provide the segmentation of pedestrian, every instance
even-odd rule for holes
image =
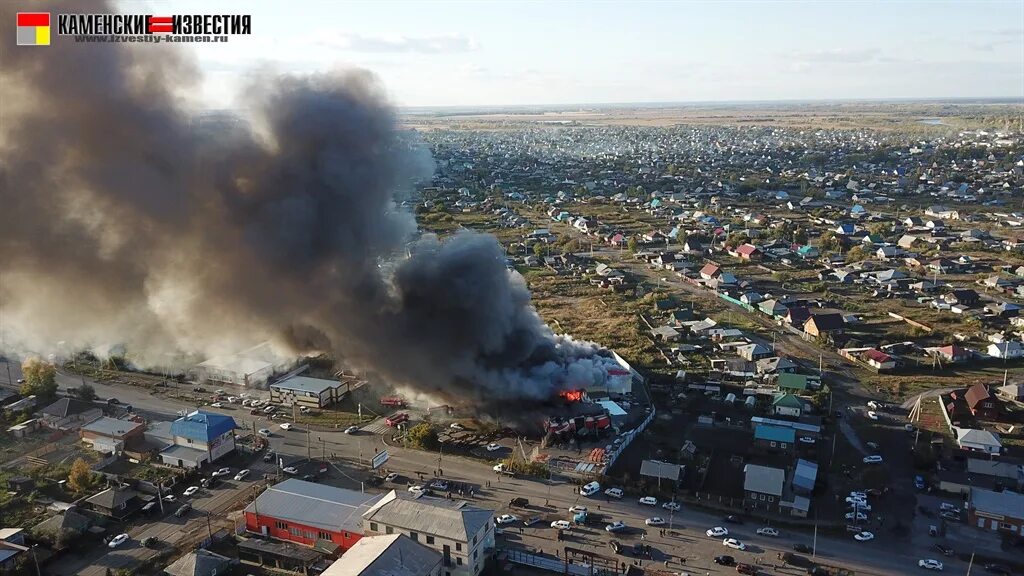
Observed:
[[[669,566],[669,561],[667,558],[664,563],[664,564],[667,569]]]

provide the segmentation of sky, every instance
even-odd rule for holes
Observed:
[[[232,37],[227,44],[203,45],[195,49],[205,75],[202,100],[212,107],[230,107],[236,89],[254,69],[301,73],[355,67],[371,70],[379,77],[387,94],[398,106],[461,106],[550,105],[650,102],[995,97],[1024,97],[1024,1],[904,2],[793,1],[537,2],[445,2],[217,1],[214,8],[207,1],[124,0],[122,11],[164,13],[250,13],[253,21],[252,37]]]

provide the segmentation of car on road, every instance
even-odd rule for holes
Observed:
[[[244,480],[250,473],[251,472],[247,469],[242,469],[234,476],[234,480],[239,481]]]
[[[299,472],[297,468],[290,466],[283,468],[283,472],[290,475],[297,475]]]
[[[882,456],[878,455],[870,455],[863,458],[863,464],[882,464],[883,460]]]
[[[499,525],[509,524],[517,521],[518,517],[514,515],[510,514],[504,514],[499,516],[495,519],[495,523]]]
[[[394,482],[401,476],[397,473],[391,472],[383,479],[387,482]]]
[[[744,551],[746,548],[745,544],[738,540],[734,538],[725,538],[722,542],[724,546],[734,549]]]
[[[854,535],[855,540],[863,542],[870,541],[874,539],[874,533],[867,531],[863,531]]]
[[[159,542],[158,538],[154,536],[150,536],[145,538],[141,541],[141,545],[147,548],[155,548]]]
[[[681,509],[681,505],[673,501],[669,501],[671,502],[666,502],[662,504],[662,508],[672,511],[678,511]]]
[[[845,500],[846,504],[866,505],[867,503],[866,497],[854,496],[848,496]]]
[[[266,437],[270,437],[272,434],[271,430],[267,429],[268,428],[258,429],[258,434],[261,436]]]
[[[918,561],[918,566],[925,569],[939,571],[943,571],[943,563],[937,560],[933,559],[922,559]]]
[[[740,516],[734,515],[729,515],[723,518],[725,522],[737,524],[743,524],[743,520]]]
[[[163,497],[164,501],[173,503],[177,500],[175,496],[173,494],[169,494]]]
[[[264,414],[269,414],[275,411],[276,407],[272,405],[267,405],[267,406],[262,409],[264,410],[262,410]]]
[[[659,517],[652,517],[645,520],[645,525],[652,526],[663,526],[666,522],[665,520]]]
[[[926,487],[925,481],[923,476],[917,475],[914,480],[914,485],[917,490],[924,490]]]
[[[193,495],[199,491],[199,487],[195,486],[191,486],[186,489],[183,493],[184,496],[189,497]]]
[[[559,520],[551,523],[550,526],[555,529],[562,530],[567,530],[571,528],[570,522],[566,520]]]
[[[502,449],[502,446],[498,444],[494,443],[490,443],[486,445],[486,450],[489,452],[497,451]]]
[[[210,475],[214,477],[226,476],[231,474],[231,469],[228,467],[223,467],[214,472]]]
[[[657,504],[657,500],[655,497],[647,496],[648,497],[643,497],[638,500],[638,503],[643,505],[656,506]]]
[[[868,496],[867,492],[861,491],[851,491],[848,496],[848,498],[853,498],[862,500],[866,500]]]
[[[726,566],[732,566],[736,564],[735,560],[732,556],[726,555],[719,555],[714,558],[713,561],[716,564]]]
[[[465,427],[461,424],[457,422],[452,422],[449,427],[450,429],[458,431],[465,430]]]
[[[346,434],[353,435],[351,434],[356,434],[360,429],[358,426],[354,425],[347,427],[344,432]]]
[[[945,556],[950,557],[955,555],[955,550],[952,548],[939,543],[934,545],[934,549],[938,551]]]
[[[509,505],[510,507],[525,508],[529,506],[529,499],[521,497],[517,497],[510,500]]]
[[[543,519],[539,516],[534,516],[527,519],[523,520],[523,525],[527,527],[531,526],[541,521]]]
[[[263,457],[263,462],[267,463],[272,462],[275,456],[273,452],[268,451]]]
[[[727,529],[723,527],[714,527],[707,530],[705,534],[709,537],[721,537],[728,536],[729,533]]]
[[[25,382],[26,381],[22,378],[18,378],[20,379],[17,379],[17,383],[20,384],[24,384]]]
[[[188,503],[185,503],[178,508],[174,513],[176,517],[180,518],[184,516],[192,509],[192,505]]]
[[[442,479],[434,480],[430,485],[431,488],[443,491],[447,491],[449,486],[448,482]]]
[[[286,423],[282,423],[279,425],[281,429],[286,430],[290,430],[293,428],[293,424],[285,422]]]
[[[866,521],[868,518],[867,514],[861,513],[860,512],[856,513],[856,518],[854,518],[855,514],[854,512],[850,512],[845,515],[845,519],[849,521]]]
[[[588,511],[587,507],[579,505],[569,506],[568,511],[571,513],[587,513]]]
[[[408,492],[416,495],[426,493],[429,489],[429,487],[425,485],[410,485],[407,490]]]
[[[584,496],[591,496],[596,493],[600,491],[601,487],[598,482],[590,482],[580,488],[580,494]]]
[[[149,502],[142,507],[141,511],[145,513],[150,513],[155,510],[159,503],[155,501],[151,501],[153,502]]]
[[[956,505],[946,502],[941,502],[939,508],[942,511],[949,511],[959,513],[960,509]]]
[[[756,530],[756,534],[764,536],[775,537],[779,536],[779,532],[776,528],[770,527],[763,527]]]
[[[759,570],[758,565],[741,563],[737,564],[735,568],[737,573],[745,575],[755,576],[759,574]]]
[[[855,509],[860,512],[872,512],[872,507],[864,501],[863,503],[859,502],[860,503],[853,503],[849,505],[850,510]]]
[[[616,498],[622,498],[624,493],[621,488],[609,488],[604,491],[604,494],[609,497]]]
[[[948,511],[940,513],[940,517],[946,520],[951,521],[957,522],[961,521],[961,515],[957,512]]]
[[[617,521],[612,523],[605,526],[605,531],[613,533],[619,532],[626,529],[626,524],[622,521]]]
[[[609,545],[615,554],[621,553],[625,548],[621,543],[616,540],[610,540]]]
[[[1012,574],[1009,568],[999,564],[991,563],[986,563],[983,567],[986,572],[994,574],[1004,575],[1008,576]]]
[[[129,540],[129,535],[124,533],[116,536],[111,539],[108,544],[108,548],[115,548],[123,544]]]
[[[220,402],[216,402],[211,404],[211,407],[219,409],[225,407]]]
[[[872,411],[867,411],[866,414],[868,418],[874,420],[878,420],[879,418],[876,412]]]
[[[792,546],[793,550],[800,553],[812,553],[813,551],[812,547],[808,545],[801,543],[797,543]]]

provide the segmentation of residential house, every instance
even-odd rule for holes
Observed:
[[[111,487],[86,499],[85,504],[88,508],[100,514],[119,520],[123,520],[128,516],[138,510],[145,504],[139,493],[130,489],[118,487]]]
[[[23,562],[27,567],[29,559],[29,553],[30,547],[26,545],[25,536],[25,531],[20,528],[4,528],[0,530],[0,574],[27,574],[27,572],[18,572],[19,564]]]
[[[877,371],[894,370],[897,364],[895,359],[891,356],[877,349],[870,349],[862,352],[861,357],[866,363]]]
[[[802,327],[811,316],[810,310],[804,306],[790,306],[782,320],[794,327]]]
[[[813,337],[819,337],[842,332],[845,326],[845,322],[842,315],[838,313],[825,313],[813,315],[804,323],[803,328],[804,332]]]
[[[785,481],[785,471],[781,469],[747,463],[744,467],[744,490],[746,500],[755,505],[772,505],[778,503],[781,499]]]
[[[936,354],[945,361],[955,363],[959,363],[967,361],[973,357],[973,353],[969,350],[961,346],[955,344],[951,344],[939,348],[935,350]]]
[[[799,418],[805,410],[805,404],[800,398],[792,394],[780,393],[775,395],[772,405],[772,411],[775,415],[796,417]]]
[[[774,352],[762,344],[756,343],[751,343],[736,347],[737,355],[746,360],[750,361],[754,361],[773,356]]]
[[[1024,356],[1024,347],[1020,341],[1004,341],[990,344],[987,349],[987,354],[992,357],[1003,359],[1016,359]]]
[[[169,576],[216,576],[230,573],[231,558],[200,548],[194,551],[189,552],[164,569],[163,573]]]
[[[997,396],[1007,401],[1016,402],[1024,402],[1024,384],[1018,383],[1002,385],[997,390]]]
[[[677,329],[671,326],[666,325],[664,326],[660,326],[650,331],[653,337],[661,341],[674,342],[680,340],[681,335]]]
[[[39,420],[42,425],[53,430],[74,431],[99,418],[103,415],[102,409],[95,404],[64,396],[41,410]]]
[[[235,450],[234,430],[238,427],[231,417],[216,413],[196,410],[172,422],[171,429],[175,444],[159,452],[163,463],[174,466],[193,468],[197,468],[206,463],[212,463]]]
[[[1003,402],[999,397],[991,395],[988,386],[981,383],[977,383],[968,389],[964,396],[966,402],[972,414],[977,417],[988,420],[998,420],[1004,411]]]
[[[979,303],[980,297],[977,292],[971,289],[956,289],[951,291],[944,296],[944,300],[950,304],[956,304],[966,306],[968,307],[977,305]]]
[[[793,478],[792,484],[794,493],[805,496],[810,496],[815,486],[818,472],[818,467],[817,463],[798,458]]]
[[[777,384],[780,390],[787,393],[800,393],[804,392],[808,389],[809,381],[806,375],[791,373],[785,373],[778,376]]]
[[[1002,444],[998,435],[992,432],[985,430],[965,428],[953,427],[954,432],[958,446],[964,451],[980,452],[997,455],[1002,451]]]
[[[312,408],[324,408],[342,399],[347,393],[347,386],[338,381],[300,376],[293,376],[270,385],[271,401],[288,406],[295,404]]]
[[[106,417],[102,417],[82,427],[80,432],[82,440],[96,451],[120,454],[129,442],[144,442],[145,425],[143,423]]]
[[[967,524],[980,529],[1005,533],[1018,537],[1024,534],[1024,494],[1004,490],[999,492],[978,488],[971,488],[967,506]]]
[[[442,572],[442,554],[415,541],[403,534],[369,536],[361,539],[339,559],[326,569],[320,576],[440,576]]]
[[[762,254],[759,248],[750,244],[744,244],[735,249],[735,255],[740,258],[746,260],[756,260],[761,258]]]
[[[796,432],[793,428],[776,426],[764,424],[757,424],[754,430],[754,442],[755,446],[763,450],[771,452],[792,452],[795,448],[796,436]]]
[[[292,542],[303,545],[333,548],[344,551],[352,547],[363,536],[362,514],[368,511],[381,500],[382,496],[295,479],[288,479],[265,490],[244,509],[246,531],[274,539]]]
[[[475,576],[481,573],[487,558],[495,550],[495,538],[493,521],[494,511],[479,508],[461,500],[450,500],[425,496],[412,497],[392,490],[363,515],[364,534],[368,536],[400,533],[442,554],[442,563],[445,576]]]
[[[756,361],[756,370],[758,374],[786,374],[794,372],[797,368],[797,364],[785,357],[769,357]]]
[[[707,280],[711,280],[717,278],[721,276],[722,272],[720,267],[714,264],[709,263],[704,266],[700,269],[699,274],[701,278]]]
[[[789,310],[775,299],[766,299],[758,303],[757,308],[763,313],[772,317],[775,317],[783,315],[787,313]]]

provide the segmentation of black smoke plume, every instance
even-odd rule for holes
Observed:
[[[270,338],[289,353],[326,349],[352,367],[374,373],[392,384],[489,408],[513,399],[545,399],[556,390],[604,379],[603,362],[593,347],[555,336],[537,315],[521,277],[507,273],[502,247],[491,236],[462,232],[443,242],[431,236],[417,237],[414,219],[394,202],[415,176],[423,176],[424,155],[396,130],[396,117],[371,73],[357,71],[333,74],[258,76],[244,92],[247,123],[213,122],[190,113],[182,96],[197,87],[200,73],[188,55],[168,45],[81,43],[57,36],[52,47],[6,47],[0,51],[0,96],[4,107],[0,148],[0,327],[7,349],[43,353],[81,349],[103,352],[120,345],[140,365],[158,366],[182,357],[201,358],[232,352]],[[97,1],[46,6],[52,12],[109,13],[113,8]],[[14,22],[13,4],[0,5],[0,22]]]

